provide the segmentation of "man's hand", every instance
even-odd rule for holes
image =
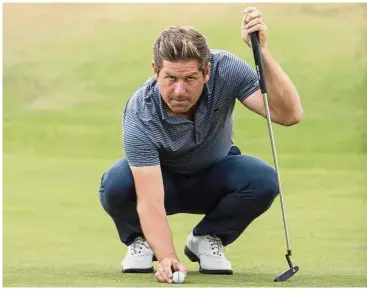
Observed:
[[[254,7],[248,7],[243,10],[243,16],[241,26],[241,32],[242,38],[246,44],[250,47],[251,47],[251,41],[250,36],[249,34],[253,32],[259,32],[259,37],[260,47],[266,47],[268,35],[267,28],[265,24],[263,22],[261,12]]]
[[[160,263],[157,269],[155,276],[158,281],[164,283],[173,283],[172,277],[174,272],[178,271],[186,273],[185,274],[185,279],[187,272],[185,266],[177,260],[176,259],[168,258],[164,258]]]

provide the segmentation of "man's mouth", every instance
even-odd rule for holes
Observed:
[[[175,103],[181,104],[189,102],[189,100],[187,99],[173,99],[172,101]]]

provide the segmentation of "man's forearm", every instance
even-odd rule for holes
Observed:
[[[165,258],[172,258],[177,259],[177,256],[174,247],[172,235],[169,226],[165,210],[159,205],[154,203],[147,205],[138,205],[138,210],[140,221],[144,235],[150,246],[155,254],[158,261],[160,261]]]
[[[299,122],[302,118],[303,112],[299,96],[295,87],[288,77],[283,71],[273,58],[267,48],[262,48],[262,55],[267,86],[270,111],[275,118],[281,121],[284,125],[291,125]]]
[[[159,261],[165,258],[173,258],[177,259],[173,243],[172,235],[168,223],[164,202],[164,187],[160,165],[156,165],[154,166],[136,167],[132,166],[130,167],[134,178],[135,188],[137,195],[137,210],[139,217],[141,226],[145,237],[156,256]]]

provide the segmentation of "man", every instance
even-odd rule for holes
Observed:
[[[121,242],[128,246],[128,250],[121,264],[124,272],[153,272],[152,260],[157,259],[159,263],[155,276],[158,281],[172,283],[172,271],[186,271],[185,266],[178,260],[166,215],[181,213],[204,214],[204,217],[188,236],[184,251],[190,260],[199,262],[200,272],[212,274],[232,274],[231,264],[224,256],[224,247],[234,242],[253,220],[265,212],[271,205],[278,192],[275,170],[260,159],[243,154],[232,143],[233,110],[237,99],[246,107],[266,118],[262,94],[259,90],[256,72],[244,61],[226,51],[210,50],[204,37],[191,27],[171,27],[160,34],[154,45],[153,77],[146,82],[129,100],[125,108],[123,124],[123,140],[126,157],[118,161],[103,175],[100,190],[101,203],[116,225]],[[260,11],[253,7],[245,8],[241,28],[242,38],[247,45],[251,46],[249,34],[258,31],[269,95],[269,103],[273,122],[286,126],[298,123],[302,117],[302,110],[296,88],[272,57],[267,48],[267,29],[262,20]]]

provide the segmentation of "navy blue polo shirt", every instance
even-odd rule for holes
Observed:
[[[211,50],[211,56],[210,60],[211,66],[210,78],[200,97],[194,121],[175,116],[168,116],[164,108],[158,84],[154,78],[147,80],[142,87],[138,89],[128,101],[125,108],[123,118],[123,141],[125,154],[129,165],[138,167],[158,165],[174,174],[191,174],[208,167],[223,159],[228,153],[232,145],[233,129],[233,111],[237,100],[242,101],[259,89],[259,85],[256,71],[247,63],[231,53],[221,50]]]

